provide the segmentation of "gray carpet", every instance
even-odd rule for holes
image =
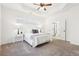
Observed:
[[[67,42],[65,42],[61,40],[55,40],[52,42],[46,43],[38,46],[35,48],[32,47],[27,43],[25,41],[21,42],[12,43],[4,45],[1,46],[0,51],[0,55],[3,56],[79,56],[79,46],[73,45]]]

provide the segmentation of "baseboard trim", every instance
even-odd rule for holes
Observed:
[[[78,42],[74,42],[70,41],[71,44],[75,45],[79,45],[79,43]]]

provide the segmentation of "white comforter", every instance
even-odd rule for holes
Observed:
[[[25,34],[25,36],[24,40],[28,42],[31,46],[35,47],[40,44],[47,42],[51,41],[50,40],[50,35],[47,33],[43,33],[37,34],[27,33],[29,34]]]

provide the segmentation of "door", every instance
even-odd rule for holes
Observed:
[[[67,20],[63,19],[61,20],[60,21],[60,35],[59,35],[61,40],[65,40],[66,42],[66,21]]]

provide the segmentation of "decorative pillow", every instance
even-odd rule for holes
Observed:
[[[32,33],[35,33],[33,34],[38,33],[40,32],[36,29],[32,29]]]

